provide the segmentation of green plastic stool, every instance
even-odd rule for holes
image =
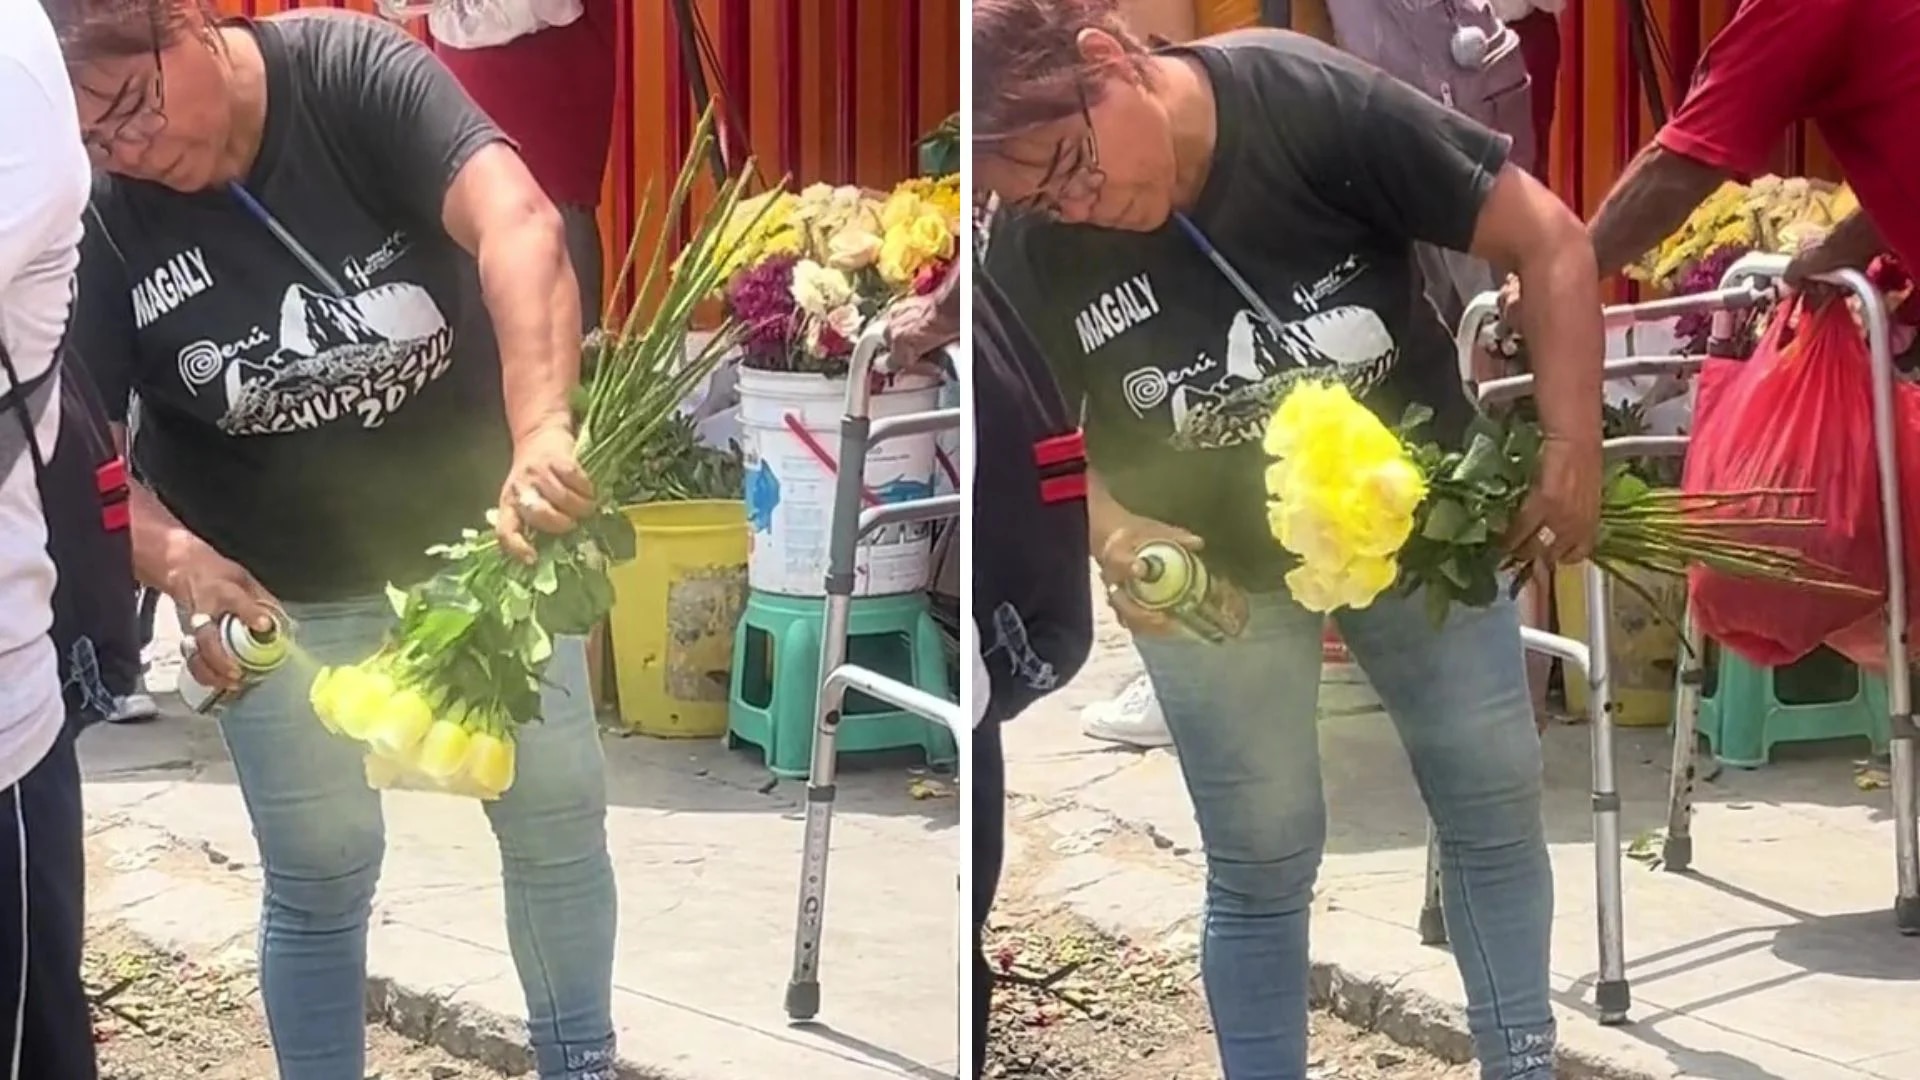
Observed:
[[[753,591],[736,630],[727,740],[731,748],[747,743],[760,748],[769,771],[786,779],[808,776],[818,700],[824,598],[785,596]],[[944,697],[953,698],[943,642],[923,593],[852,599],[846,660]],[[943,726],[849,690],[844,701],[836,748],[842,754],[921,747],[930,766],[955,764],[959,755],[953,734]]]
[[[1753,769],[1769,763],[1774,746],[1780,743],[1866,737],[1877,752],[1885,752],[1889,743],[1888,703],[1884,678],[1865,673],[1838,654],[1824,648],[1782,669],[1758,667],[1709,642],[1708,668],[1700,702],[1698,729],[1722,764]]]

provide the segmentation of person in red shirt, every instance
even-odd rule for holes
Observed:
[[[1592,221],[1591,232],[1602,276],[1610,276],[1669,236],[1725,178],[1744,179],[1763,172],[1772,152],[1792,123],[1815,121],[1859,199],[1862,209],[1839,224],[1822,243],[1797,255],[1788,274],[1790,282],[1840,268],[1864,268],[1875,255],[1891,249],[1906,266],[1920,266],[1920,142],[1911,129],[1914,102],[1920,99],[1920,5],[1882,0],[1746,0],[1703,55],[1686,99],[1650,145],[1637,156]]]
[[[498,46],[465,50],[436,42],[437,55],[476,102],[519,147],[521,157],[565,218],[569,252],[582,294],[582,310],[588,330],[598,326],[602,304],[604,267],[597,215],[611,141],[614,98],[617,21],[616,0],[583,0],[583,15],[565,26],[549,27]]]

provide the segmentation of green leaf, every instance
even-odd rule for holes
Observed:
[[[1450,498],[1441,498],[1432,503],[1428,511],[1421,533],[1422,538],[1440,543],[1453,544],[1460,542],[1459,538],[1464,535],[1472,520],[1468,510],[1457,500]]]
[[[1400,432],[1404,439],[1429,423],[1434,415],[1434,410],[1426,405],[1417,403],[1407,406],[1400,423]]]
[[[424,650],[431,652],[444,650],[474,625],[476,613],[448,607],[436,607],[424,613],[418,621],[409,637],[412,642]]]
[[[1501,478],[1506,462],[1499,443],[1493,438],[1483,433],[1473,436],[1464,455],[1453,471],[1450,478],[1455,481],[1480,486],[1489,481]]]
[[[602,515],[598,536],[609,560],[615,564],[627,562],[635,557],[637,549],[637,537],[631,521],[622,513],[615,512]]]
[[[559,588],[558,555],[555,546],[541,551],[532,583],[533,590],[544,596],[552,596]]]
[[[1470,571],[1463,563],[1461,555],[1457,552],[1439,563],[1438,572],[1452,588],[1464,590],[1468,587],[1471,579]]]
[[[1438,629],[1444,626],[1451,604],[1450,591],[1439,582],[1431,582],[1426,585],[1425,604],[1427,614],[1433,626]]]
[[[407,592],[389,583],[385,590],[387,598],[396,618],[403,618],[406,613],[409,597]]]
[[[552,657],[552,642],[550,636],[537,620],[530,619],[518,625],[518,651],[521,659],[529,669],[533,669],[545,664]]]
[[[517,625],[531,618],[534,606],[534,598],[531,590],[527,585],[517,581],[509,580],[502,584],[498,604],[498,611],[501,621],[508,625]]]
[[[1498,573],[1498,557],[1489,552],[1467,563],[1470,581],[1458,594],[1460,601],[1469,606],[1478,608],[1489,606],[1499,598],[1500,588]]]

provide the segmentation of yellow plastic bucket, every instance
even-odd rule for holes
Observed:
[[[1630,727],[1663,727],[1671,721],[1679,639],[1669,620],[1679,618],[1685,598],[1685,580],[1679,577],[1636,573],[1633,579],[1662,603],[1667,617],[1663,619],[1630,590],[1615,584],[1611,589],[1610,653],[1611,689],[1616,707],[1615,724]],[[1563,635],[1585,642],[1587,636],[1587,615],[1582,566],[1562,566],[1555,570],[1555,595],[1558,624]],[[1587,686],[1580,672],[1563,665],[1568,708],[1585,717],[1588,706]]]
[[[716,737],[726,732],[734,631],[746,605],[749,537],[744,502],[713,500],[644,504],[624,511],[636,530],[636,558],[612,570],[615,600],[609,619],[621,721],[628,729],[656,737]]]

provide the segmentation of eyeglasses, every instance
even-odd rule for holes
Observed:
[[[98,121],[82,133],[82,142],[97,160],[110,156],[116,145],[145,146],[166,128],[165,95],[166,80],[162,55],[157,46],[153,53],[153,71],[144,81],[137,76],[128,80],[114,96]]]
[[[1064,140],[1056,146],[1035,193],[1008,207],[1012,209],[1057,217],[1066,204],[1095,197],[1104,185],[1105,175],[1100,166],[1098,141],[1084,85],[1078,87],[1080,115],[1085,129],[1077,139]]]

